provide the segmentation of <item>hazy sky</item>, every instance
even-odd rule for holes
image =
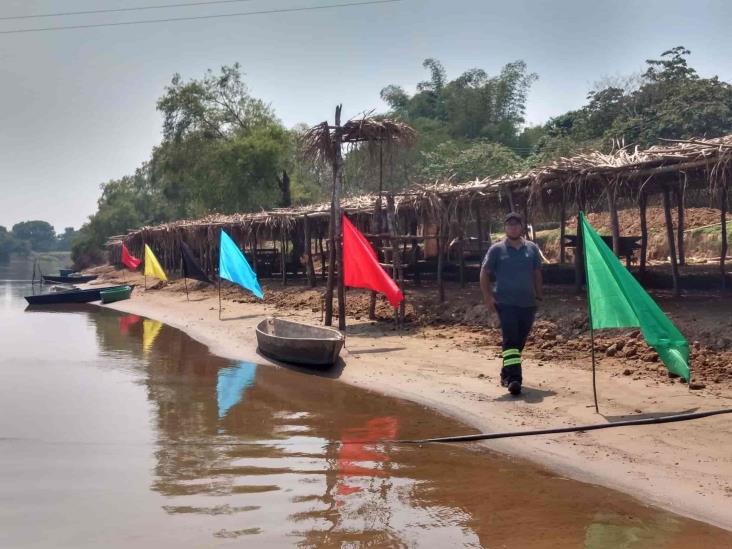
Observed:
[[[428,56],[441,60],[451,78],[474,66],[495,74],[504,63],[522,58],[540,78],[530,92],[527,117],[533,124],[583,104],[588,88],[601,77],[639,72],[644,60],[678,44],[692,49],[691,63],[703,75],[717,75],[732,82],[732,3],[727,0],[616,0],[405,0],[395,3],[314,11],[119,27],[18,34],[0,34],[0,225],[10,226],[21,219],[46,219],[58,228],[81,225],[95,209],[100,183],[134,172],[160,138],[161,121],[154,104],[175,71],[187,78],[200,76],[208,69],[240,61],[252,94],[269,102],[286,125],[316,123],[332,116],[335,103],[343,102],[345,116],[384,106],[379,99],[379,89],[392,82],[410,90],[427,76],[420,63]],[[252,0],[239,3],[115,14],[0,21],[0,30],[250,11],[340,3],[354,0]],[[167,4],[189,0],[0,0],[0,17],[38,13]]]

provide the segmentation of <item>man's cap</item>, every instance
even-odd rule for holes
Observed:
[[[511,212],[506,215],[506,216],[504,220],[504,223],[508,223],[510,220],[514,220],[519,222],[519,223],[523,224],[523,218],[519,213],[515,212]]]

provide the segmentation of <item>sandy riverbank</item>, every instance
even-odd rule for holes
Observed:
[[[602,418],[594,414],[590,374],[572,361],[528,359],[524,367],[525,391],[520,398],[509,397],[498,384],[499,363],[496,346],[456,344],[456,331],[429,326],[414,327],[398,334],[390,324],[349,319],[347,349],[342,353],[344,367],[332,373],[344,382],[424,404],[486,432],[585,424],[732,406],[732,399],[727,392],[691,391],[684,385],[618,375],[612,364],[602,364],[598,376]],[[490,442],[486,447],[530,460],[566,476],[617,489],[669,510],[732,530],[732,419],[727,415],[692,422]],[[211,351],[227,358],[268,362],[257,354],[253,327],[263,317],[271,314],[317,324],[320,318],[319,309],[291,310],[265,303],[253,303],[237,290],[225,292],[223,321],[218,320],[218,296],[213,289],[191,291],[191,302],[187,301],[180,281],[158,290],[142,290],[142,277],[132,299],[111,305],[115,309],[154,318],[182,330],[210,347]],[[435,436],[454,434],[435,432]]]

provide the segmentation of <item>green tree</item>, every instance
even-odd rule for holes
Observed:
[[[429,70],[431,79],[418,83],[416,94],[409,96],[400,86],[390,85],[382,89],[381,97],[391,108],[391,116],[404,118],[417,127],[425,119],[434,121],[443,126],[451,139],[488,139],[510,146],[514,145],[523,125],[528,91],[538,75],[528,72],[526,64],[521,60],[505,65],[499,74],[491,77],[482,69],[470,69],[452,81],[448,81],[445,70],[439,61],[431,58],[424,61],[423,67]]]
[[[67,227],[64,229],[64,233],[57,235],[57,239],[55,248],[59,251],[71,251],[73,242],[77,235],[77,231],[72,227]]]
[[[156,104],[163,117],[163,141],[152,150],[151,158],[135,174],[104,184],[97,211],[81,229],[73,247],[73,256],[78,263],[99,261],[101,249],[109,236],[123,233],[135,227],[181,218],[201,216],[212,212],[227,213],[253,211],[272,207],[281,201],[281,192],[278,180],[285,170],[292,170],[296,148],[292,132],[288,132],[277,119],[269,106],[249,94],[238,65],[222,67],[218,75],[209,70],[203,78],[186,81],[176,74]]]
[[[4,262],[9,260],[11,254],[16,253],[22,255],[27,255],[30,251],[27,241],[21,241],[14,237],[14,235],[10,232],[4,226],[0,226],[0,261]]]
[[[531,164],[541,164],[563,155],[570,155],[582,149],[598,149],[608,151],[619,145],[636,145],[646,147],[659,143],[663,139],[680,139],[698,136],[715,137],[732,132],[732,86],[716,77],[702,78],[688,62],[690,51],[681,45],[662,53],[659,59],[646,60],[646,70],[639,76],[607,80],[588,93],[588,103],[580,109],[570,111],[552,119],[544,126],[545,134],[535,144]]]
[[[422,153],[418,166],[420,178],[427,181],[452,180],[459,182],[463,182],[478,178],[494,177],[518,172],[525,167],[523,160],[511,150],[500,144],[483,141],[474,142],[464,146],[453,141],[448,141],[441,144],[432,151]]]
[[[26,221],[15,224],[12,228],[13,235],[17,240],[26,241],[28,242],[32,250],[44,252],[55,250],[55,242],[56,238],[55,231],[52,225],[45,221],[37,220]]]

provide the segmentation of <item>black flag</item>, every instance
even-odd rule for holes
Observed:
[[[183,269],[182,269],[184,278],[189,278],[212,284],[212,281],[208,278],[195,258],[191,249],[185,242],[181,241],[181,250]]]

